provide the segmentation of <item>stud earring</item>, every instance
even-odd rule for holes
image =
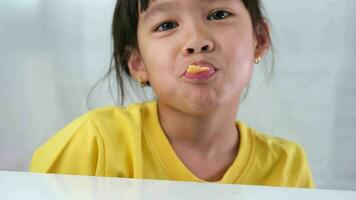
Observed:
[[[261,60],[261,56],[257,56],[259,57],[255,58],[254,62],[255,64],[259,64]]]
[[[142,86],[142,88],[146,86],[146,82],[143,81],[142,78],[138,78],[138,81],[141,88]]]

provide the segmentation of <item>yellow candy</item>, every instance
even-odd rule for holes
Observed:
[[[194,65],[190,65],[187,70],[187,73],[194,74],[200,73],[201,72],[208,71],[211,69],[208,67]]]

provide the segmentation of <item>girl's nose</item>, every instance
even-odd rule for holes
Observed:
[[[204,30],[198,29],[196,27],[193,34],[191,34],[185,46],[184,50],[186,55],[188,55],[196,53],[210,52],[211,51],[214,49],[214,43],[209,37],[208,30]]]
[[[212,50],[212,46],[214,45],[211,44],[205,44],[205,45],[198,47],[200,46],[194,47],[188,47],[187,49],[187,53],[190,54],[202,52],[208,52]]]

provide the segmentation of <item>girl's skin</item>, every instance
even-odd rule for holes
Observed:
[[[240,101],[241,92],[251,79],[255,58],[263,55],[269,48],[268,27],[265,23],[261,28],[267,34],[255,34],[249,13],[241,0],[152,0],[147,10],[139,14],[138,32],[138,50],[133,50],[128,63],[131,74],[134,78],[149,81],[158,99],[158,111],[161,125],[175,152],[189,170],[197,177],[209,181],[219,181],[238,154],[239,136],[235,121]],[[208,62],[216,69],[215,75],[207,79],[198,81],[189,79],[183,75],[189,65],[197,62]]]

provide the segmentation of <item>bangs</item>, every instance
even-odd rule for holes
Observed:
[[[149,1],[151,0],[139,0],[139,1],[141,8],[140,12],[146,11],[149,5]],[[137,6],[137,1],[136,4]]]

